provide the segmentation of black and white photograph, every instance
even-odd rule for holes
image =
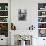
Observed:
[[[18,12],[18,20],[21,21],[26,21],[27,14],[27,10],[25,9],[19,9]]]

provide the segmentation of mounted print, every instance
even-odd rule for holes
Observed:
[[[18,20],[21,21],[25,21],[26,19],[27,14],[27,10],[25,9],[19,9],[18,12]]]

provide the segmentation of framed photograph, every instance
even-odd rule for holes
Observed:
[[[27,10],[25,9],[19,9],[18,12],[18,20],[21,21],[25,21],[26,19],[27,14]]]

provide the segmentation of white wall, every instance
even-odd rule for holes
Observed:
[[[40,44],[42,43],[42,44],[45,43],[43,41],[42,38],[38,38],[38,30],[37,30],[37,27],[38,27],[38,18],[37,17],[38,17],[38,3],[45,3],[46,2],[46,0],[11,0],[11,22],[13,22],[16,25],[16,29],[18,29],[16,31],[18,30],[18,32],[21,32],[19,30],[23,30],[24,31],[24,30],[28,30],[28,27],[31,26],[33,24],[35,26],[35,30],[34,30],[36,32],[36,34],[33,33],[34,34],[34,36],[37,36],[36,38],[35,37],[33,38],[33,46],[41,46]],[[21,9],[27,9],[28,14],[27,14],[27,20],[26,21],[18,21],[18,10],[20,7]],[[37,39],[37,40],[36,40]],[[38,44],[39,43],[39,44]]]
[[[35,27],[36,30],[38,26],[37,22],[38,24],[38,17],[37,19],[38,11],[38,3],[41,3],[39,2],[44,3],[46,2],[46,0],[11,0],[11,14],[12,18],[11,16],[11,22],[12,22],[16,25],[16,29],[19,30],[27,30],[30,25],[31,27],[32,23]],[[19,21],[18,18],[18,9],[27,9],[27,20],[25,21]]]
[[[24,30],[28,30],[28,27],[32,25],[32,23],[35,27],[35,30],[34,30],[36,33],[37,34],[33,33],[33,35],[37,36],[38,35],[37,32],[38,32],[37,29],[38,25],[37,24],[38,20],[37,22],[37,13],[38,5],[37,0],[11,0],[11,21],[12,19],[11,23],[12,21],[16,26],[17,30],[15,31],[19,33],[21,29],[22,30],[23,30],[22,32],[21,30],[21,35],[23,31],[23,33],[28,33]],[[18,10],[19,8],[23,9],[27,9],[28,14],[27,15],[27,20],[25,21],[18,21]],[[37,41],[36,43],[34,42],[33,44],[37,44]],[[35,41],[35,38],[32,40]],[[29,32],[29,34],[30,34],[30,33]]]
[[[36,11],[37,7],[37,2],[34,1],[34,2],[30,0],[15,0],[11,2],[11,10],[12,8],[11,13],[12,17],[11,18],[13,23],[14,21],[15,26],[16,24],[16,29],[19,30],[28,30],[29,26],[33,25],[31,24],[35,25],[36,28],[36,24],[34,23],[37,23],[37,15],[36,17],[37,13],[37,9]],[[26,9],[27,11],[27,20],[25,21],[19,21],[18,18],[18,9]],[[13,4],[13,2],[14,2],[14,3]],[[33,2],[33,3],[32,4],[32,2]]]

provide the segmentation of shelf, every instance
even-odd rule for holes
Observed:
[[[38,36],[41,37],[46,37],[46,3],[39,3],[38,6]]]
[[[7,16],[0,16],[1,17],[9,17]]]
[[[8,19],[9,19],[8,16],[8,3],[0,3],[0,28],[1,32],[0,30],[0,35],[5,35],[5,37],[8,37],[8,22],[9,24]]]
[[[7,10],[0,10],[1,11],[9,11]]]
[[[46,23],[46,22],[37,22],[40,23]]]
[[[40,11],[46,11],[46,10],[37,10]]]
[[[40,17],[46,17],[46,15],[42,16],[37,16]]]
[[[0,22],[1,23],[9,23],[7,22]]]
[[[40,29],[46,29],[46,28],[37,28]]]

